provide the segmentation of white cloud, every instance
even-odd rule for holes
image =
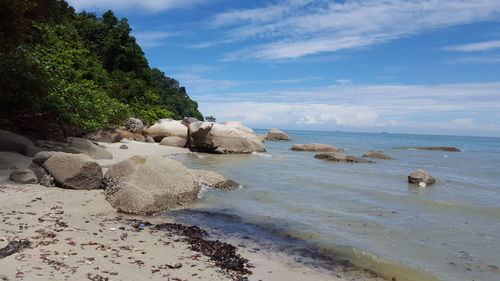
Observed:
[[[213,18],[212,23],[214,27],[225,30],[225,37],[217,42],[226,42],[252,40],[258,39],[265,42],[226,55],[225,60],[236,60],[253,58],[264,59],[295,58],[307,55],[362,47],[384,42],[417,33],[440,28],[494,19],[498,19],[500,15],[500,6],[497,0],[388,0],[384,1],[372,0],[347,0],[343,3],[321,0],[305,0],[287,1],[283,0],[275,4],[258,8],[220,13]]]
[[[177,35],[178,34],[172,32],[158,31],[149,31],[145,32],[134,32],[133,34],[134,36],[137,40],[140,46],[145,47],[154,47],[163,45],[167,43],[165,39],[172,37]]]
[[[495,41],[490,41],[480,42],[468,44],[459,45],[444,47],[443,50],[454,51],[470,52],[473,51],[485,51],[500,48],[500,40],[493,40]]]
[[[68,0],[69,3],[79,11],[86,10],[109,10],[107,9],[116,10],[123,10],[127,9],[144,10],[148,12],[158,12],[174,8],[183,8],[191,6],[202,2],[206,2],[208,0]]]

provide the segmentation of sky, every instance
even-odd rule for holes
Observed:
[[[187,88],[189,96],[198,102],[200,111],[206,116],[213,115],[220,122],[233,120],[242,122],[252,128],[266,128],[433,134],[500,136],[500,0],[215,0],[68,0],[79,11],[94,12],[99,15],[111,8],[119,18],[126,17],[151,66],[158,68]]]

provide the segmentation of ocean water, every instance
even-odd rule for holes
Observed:
[[[500,280],[500,138],[479,137],[309,131],[286,131],[294,140],[289,142],[266,142],[267,152],[248,155],[221,155],[199,154],[180,159],[191,168],[214,170],[242,184],[244,188],[233,192],[209,191],[202,194],[201,199],[192,209],[190,217],[220,227],[225,223],[232,231],[249,232],[249,224],[261,229],[269,229],[284,237],[291,237],[323,255],[346,259],[359,266],[400,281],[433,280],[455,281],[468,280]],[[369,151],[380,151],[397,159],[393,160],[372,159],[377,163],[337,163],[314,159],[315,153],[290,151],[293,143],[324,143],[344,148],[344,153],[359,156]],[[408,184],[407,177],[415,169],[424,169],[438,180],[434,185],[422,188]],[[414,146],[457,146],[463,152],[428,151],[394,148]],[[186,211],[177,216],[187,219]]]

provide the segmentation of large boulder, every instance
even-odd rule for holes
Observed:
[[[41,151],[40,149],[35,147],[34,143],[26,137],[3,130],[0,129],[0,151],[4,151],[17,152],[23,154],[32,158],[37,152]]]
[[[10,175],[10,179],[15,182],[17,183],[26,184],[34,184],[38,182],[37,176],[35,174],[32,170],[28,169],[20,169],[22,170],[17,170],[13,171]]]
[[[362,157],[371,158],[383,159],[388,160],[392,160],[396,159],[392,157],[382,153],[378,152],[369,152],[364,154],[363,153]]]
[[[215,172],[206,170],[196,170],[192,169],[190,171],[193,175],[198,184],[202,186],[206,186],[218,189],[225,190],[235,190],[239,188],[240,184],[221,175]]]
[[[225,125],[232,127],[233,127],[251,134],[255,134],[253,130],[245,126],[240,122],[236,121],[227,121],[229,122],[224,122],[220,124]]]
[[[105,129],[101,130],[85,134],[83,138],[93,141],[101,142],[112,143],[120,142],[122,140],[122,136],[116,130],[112,129]]]
[[[156,212],[176,207],[196,200],[200,189],[200,186],[188,169],[178,161],[163,157],[145,156],[147,157],[135,156],[110,166],[105,176],[107,184],[106,189],[106,198],[111,204],[115,208],[123,212],[137,214],[144,214]]]
[[[113,155],[110,152],[86,139],[73,137],[70,141],[68,149],[65,149],[66,152],[73,153],[81,153],[89,155],[92,159],[113,159]]]
[[[279,141],[283,140],[284,141],[289,141],[293,139],[289,136],[289,135],[282,131],[277,129],[273,128],[266,133],[264,137],[266,140],[275,141]]]
[[[342,149],[337,147],[325,144],[317,143],[312,143],[308,144],[294,144],[290,150],[301,151],[324,152],[338,152],[342,151]]]
[[[144,128],[143,122],[139,119],[135,118],[129,118],[124,121],[125,128],[129,131],[133,133],[142,133]]]
[[[417,184],[424,187],[431,184],[435,183],[436,180],[429,174],[426,171],[422,170],[416,170],[409,175],[408,178],[409,183],[416,184]]]
[[[264,152],[265,150],[262,139],[256,134],[230,126],[212,122],[197,122],[189,125],[190,135],[189,133],[188,146],[191,151],[196,151],[203,152],[224,154],[225,153],[241,153]]]
[[[116,131],[120,136],[123,139],[128,139],[137,141],[141,142],[145,142],[146,139],[144,135],[140,133],[135,133],[120,129],[116,129]]]
[[[175,136],[182,137],[186,139],[188,134],[188,128],[180,121],[169,119],[161,119],[156,123],[154,124],[146,130],[147,135],[154,137],[157,136]]]
[[[171,136],[169,137],[165,137],[161,140],[160,145],[170,146],[177,147],[185,147],[187,143],[187,140],[184,138],[175,136]]]
[[[54,178],[56,185],[64,188],[75,189],[99,189],[101,185],[103,177],[102,170],[98,163],[93,161],[90,157],[84,154],[73,154],[61,152],[57,152],[46,160],[42,165],[53,178]]]
[[[46,160],[57,153],[56,151],[42,151],[36,154],[35,154],[32,161],[37,164],[42,165],[43,165]]]
[[[325,160],[337,162],[358,163],[372,163],[372,161],[358,157],[353,156],[344,154],[343,153],[329,152],[324,152],[326,153],[321,153],[317,154],[314,156],[315,158]]]
[[[182,124],[186,126],[187,128],[189,125],[189,124],[197,122],[199,122],[201,121],[196,118],[192,117],[184,117],[182,121]]]

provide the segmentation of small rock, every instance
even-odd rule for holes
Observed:
[[[362,157],[373,158],[383,159],[388,160],[394,160],[394,158],[382,153],[378,152],[369,152],[363,155],[362,156]]]
[[[123,144],[118,148],[123,149],[129,149],[129,147],[125,144]]]
[[[315,158],[325,160],[337,162],[358,163],[373,163],[373,161],[367,160],[362,158],[335,152],[328,152],[324,153],[321,153],[314,156]]]
[[[35,174],[32,170],[28,169],[19,169],[11,173],[10,178],[13,181],[17,183],[26,184],[34,184],[38,182],[37,176]]]
[[[416,170],[408,176],[408,179],[409,183],[416,184],[424,183],[425,185],[426,186],[435,183],[435,179],[429,174],[426,171],[422,170]]]

